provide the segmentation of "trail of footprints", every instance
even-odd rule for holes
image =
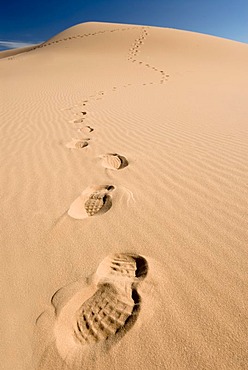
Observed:
[[[82,350],[85,345],[89,346],[104,341],[113,342],[122,338],[134,325],[138,317],[141,306],[141,298],[138,291],[141,283],[148,274],[148,262],[143,256],[129,253],[117,253],[107,257],[100,263],[92,280],[91,285],[77,292],[69,300],[65,298],[61,309],[57,310],[56,301],[61,289],[53,295],[52,303],[55,308],[56,321],[54,327],[55,342],[59,354],[65,363],[70,366],[74,364],[75,358],[82,357]],[[103,214],[111,208],[112,202],[111,194],[116,188],[112,185],[96,185],[87,187],[70,206],[67,214],[72,218],[81,220]],[[88,122],[88,114],[86,108],[89,101],[85,99],[81,104],[82,110],[76,113],[77,117],[68,122],[81,126],[76,128],[80,134],[86,134],[91,137],[74,138],[65,145],[69,149],[85,150],[90,144],[94,129]],[[118,153],[107,153],[100,156],[102,166],[108,170],[117,171],[128,166],[128,159]],[[148,34],[144,26],[142,33],[129,50],[128,60],[142,64],[135,59]],[[160,73],[160,83],[164,83],[168,75],[154,67],[147,64],[144,65]],[[100,91],[90,98],[101,99],[105,93]],[[73,107],[64,109],[72,110]],[[110,31],[114,33],[118,29]],[[114,86],[113,91],[118,88]],[[123,87],[132,86],[129,84]]]
[[[134,43],[132,45],[129,50],[128,59],[129,60],[134,63],[139,63],[140,65],[144,65],[145,67],[150,68],[156,72],[160,74],[160,83],[162,84],[169,79],[169,75],[167,74],[162,70],[160,70],[156,67],[137,59],[137,57],[141,50],[142,45],[144,45],[144,43],[148,35],[148,30],[144,27],[142,27],[143,31],[140,37],[135,39]]]
[[[142,33],[140,37],[136,38],[134,42],[129,49],[128,60],[134,63],[139,63],[139,64],[151,69],[160,74],[160,83],[162,84],[169,79],[169,75],[164,72],[166,71],[160,70],[154,66],[152,66],[148,63],[146,63],[141,60],[136,59],[141,50],[141,48],[145,41],[148,35],[148,27],[142,26]],[[29,52],[38,49],[46,47],[63,42],[70,41],[74,39],[84,38],[87,37],[100,35],[106,33],[110,33],[122,31],[126,31],[135,29],[139,29],[139,27],[132,26],[134,27],[117,28],[109,30],[99,31],[91,33],[85,34],[80,34],[61,39],[53,41],[43,43],[29,50]],[[16,57],[9,57],[8,60],[12,60]],[[115,86],[112,91],[116,90]],[[154,84],[151,81],[150,84]],[[127,85],[131,87],[131,84]],[[145,83],[142,85],[146,85]],[[122,86],[125,87],[127,86]]]
[[[116,188],[111,185],[100,185],[98,186],[91,186],[85,189],[75,201],[70,206],[68,213],[69,216],[75,219],[84,219],[93,216],[102,214],[106,212],[111,208],[112,202],[110,192]],[[89,125],[85,124],[87,121],[87,112],[84,110],[75,114],[80,117],[69,121],[71,123],[76,125],[80,124],[80,127],[75,127],[79,133],[87,134],[91,137],[82,136],[78,138],[73,138],[67,143],[64,145],[69,149],[84,150],[89,146],[92,135],[94,132],[94,128]],[[123,156],[116,153],[109,153],[99,156],[103,167],[108,170],[120,170],[128,166],[128,160]],[[84,99],[83,104],[84,109],[89,100],[85,100]],[[96,95],[101,97],[105,93],[101,91]],[[92,98],[96,98],[96,96],[92,96]]]
[[[74,39],[78,39],[83,38],[100,35],[106,33],[111,33],[119,31],[125,31],[133,29],[138,29],[138,27],[127,27],[125,28],[118,28],[110,30],[99,31],[91,33],[85,34],[79,34],[72,36],[67,37],[53,41],[43,42],[45,43],[40,44],[37,46],[35,46],[28,51],[29,52],[34,51],[34,50],[43,48],[48,47],[52,45],[62,43],[60,42],[65,42],[70,41]],[[12,60],[15,58],[13,57],[9,57],[8,60]]]
[[[34,50],[38,48],[41,48],[49,46],[63,42],[69,41],[75,39],[83,38],[87,37],[94,36],[106,33],[110,33],[120,31],[125,31],[136,28],[138,27],[127,27],[125,28],[118,28],[110,30],[99,31],[92,33],[84,34],[80,34],[57,40],[49,42],[47,42],[33,48],[32,50]]]
[[[110,195],[106,192],[105,185],[96,188],[95,189],[87,188],[81,194],[71,205],[68,213],[72,218],[81,219],[97,215],[102,214],[104,209],[106,212],[110,207],[106,207],[107,200],[111,199]],[[89,100],[85,100],[82,102],[83,110],[77,113],[77,118],[69,121],[71,123],[76,125],[79,124],[84,126],[77,127],[77,131],[81,134],[87,134],[91,135],[90,137],[81,136],[80,138],[73,138],[65,145],[69,149],[75,149],[79,150],[87,148],[89,145],[94,128],[89,125],[85,125],[85,121],[87,120],[87,111],[84,110]],[[116,153],[107,153],[107,154],[100,156],[104,168],[111,170],[119,170],[128,166],[128,160],[123,156]],[[134,41],[129,50],[128,59],[132,62],[137,62],[142,65],[144,61],[139,61],[135,59],[140,51],[141,46],[143,45],[148,35],[147,27],[142,27],[142,34]],[[151,68],[156,72],[160,73],[160,83],[163,83],[169,76],[163,70],[159,70],[155,67],[150,66],[149,64],[145,64],[146,67]],[[104,95],[104,91],[99,91],[96,95],[91,98],[102,99]],[[118,31],[121,29],[116,29],[105,32],[113,32]],[[91,35],[95,35],[105,31],[100,31]],[[128,30],[132,28],[123,28],[122,31]],[[117,87],[115,86],[111,91],[116,91]],[[122,86],[124,87],[131,86],[131,84]],[[112,202],[108,202],[109,206]]]

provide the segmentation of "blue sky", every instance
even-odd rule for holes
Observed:
[[[2,0],[0,16],[0,50],[15,47],[20,47],[26,44],[44,41],[56,34],[73,25],[84,22],[91,21],[122,23],[139,24],[175,28],[208,34],[248,43],[248,0],[127,0],[123,1],[113,0],[48,0],[38,1],[22,0],[6,1]]]

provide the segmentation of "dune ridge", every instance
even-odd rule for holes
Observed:
[[[144,26],[97,23],[92,22],[74,26],[26,52],[6,56],[0,60],[3,91],[1,124],[2,154],[0,161],[1,181],[2,266],[4,271],[1,325],[2,329],[1,360],[4,369],[97,369],[205,369],[245,370],[247,362],[247,183],[247,85],[248,45],[184,31]],[[76,341],[72,329],[77,321],[79,326],[76,330],[78,339],[82,332],[84,338]]]

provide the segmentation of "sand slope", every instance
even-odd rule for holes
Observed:
[[[2,255],[1,362],[3,370],[56,369],[198,369],[238,370],[247,368],[248,355],[247,344],[247,277],[248,259],[247,252],[248,130],[247,126],[248,106],[248,45],[189,32],[149,27],[101,23],[85,23],[71,28],[26,52],[5,55],[0,52],[1,106],[1,251]]]

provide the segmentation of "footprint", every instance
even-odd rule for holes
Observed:
[[[89,126],[85,126],[85,127],[78,128],[78,131],[81,132],[82,132],[86,131],[90,133],[95,130],[93,128]]]
[[[77,139],[73,138],[70,142],[65,145],[67,148],[72,149],[80,149],[84,148],[89,145],[88,141],[90,140],[89,138],[85,139]]]
[[[88,126],[85,127],[88,128],[89,132],[95,131],[94,130],[92,127]]]
[[[81,118],[70,120],[67,122],[75,124],[84,122],[85,118],[81,117],[83,118]]]
[[[83,349],[87,346],[107,342],[111,345],[122,338],[134,325],[137,320],[141,307],[141,300],[138,290],[140,283],[146,278],[148,271],[148,264],[145,258],[139,255],[128,253],[116,253],[105,258],[99,265],[92,279],[91,285],[83,288],[75,293],[65,302],[66,296],[63,288],[55,293],[52,299],[56,314],[56,320],[54,328],[55,340],[55,344],[58,352],[62,359],[70,366],[75,363],[75,358],[81,358]]]
[[[106,154],[99,157],[102,158],[102,166],[108,169],[117,170],[123,169],[124,168],[128,166],[128,162],[126,158],[116,153],[110,153]]]
[[[81,194],[71,205],[68,211],[69,216],[75,219],[83,219],[92,216],[99,215],[105,213],[110,209],[112,205],[112,201],[111,196],[108,194],[116,188],[111,185],[101,185],[99,186],[91,186],[85,189]]]

